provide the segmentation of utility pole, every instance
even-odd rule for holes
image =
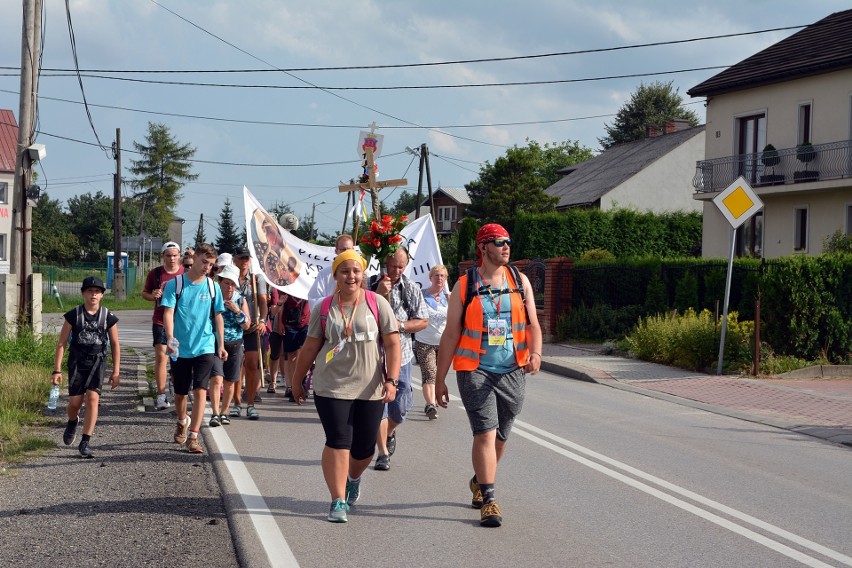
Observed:
[[[21,69],[18,123],[18,156],[14,180],[13,197],[13,252],[10,270],[17,273],[18,297],[18,333],[26,326],[32,329],[33,320],[32,305],[31,220],[31,207],[28,202],[27,194],[32,180],[32,160],[29,149],[33,143],[36,101],[37,100],[39,67],[41,47],[41,28],[42,0],[23,0],[22,38],[21,45]]]
[[[425,169],[427,180],[427,184],[429,199],[430,212],[437,226],[437,219],[435,218],[434,203],[431,180],[431,174],[429,162],[429,153],[427,145],[424,142],[419,149],[420,160],[419,165],[419,174],[417,198],[417,205],[415,215],[415,219],[419,218],[420,206],[422,199],[423,174]]]
[[[326,203],[324,200],[319,203],[313,203],[312,206],[311,227],[310,230],[309,241],[311,238],[316,239],[318,234],[315,224],[315,212],[317,204],[321,205]]]
[[[114,265],[112,289],[115,299],[123,302],[126,298],[126,276],[123,272],[122,252],[121,241],[121,147],[120,128],[116,128],[116,138],[113,150],[114,158],[116,162],[116,171],[114,178]]]

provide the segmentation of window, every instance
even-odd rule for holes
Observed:
[[[0,234],[0,261],[5,261],[9,259],[6,252],[6,234]]]
[[[793,246],[794,252],[806,252],[808,243],[807,237],[808,233],[808,207],[798,207],[795,209],[794,220],[794,227]]]
[[[852,236],[852,204],[846,204],[846,227],[845,234],[848,236]]]
[[[455,221],[457,213],[457,208],[454,206],[440,206],[439,209],[438,221]]]
[[[811,136],[811,103],[799,103],[798,112],[798,144],[810,143],[812,141]]]
[[[8,202],[8,182],[0,182],[0,203],[7,204]]]
[[[739,155],[752,155],[742,157],[740,161],[740,168],[739,175],[743,175],[752,185],[757,182],[758,170],[761,164],[755,159],[762,150],[766,144],[766,114],[764,113],[741,117],[737,119],[738,134],[737,151]]]
[[[739,227],[736,232],[735,252],[738,257],[762,258],[763,229],[764,222],[763,215],[763,211],[759,211],[754,216]]]

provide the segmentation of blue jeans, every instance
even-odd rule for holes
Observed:
[[[399,384],[394,401],[385,405],[382,419],[389,418],[397,423],[401,423],[405,421],[407,414],[413,406],[413,399],[411,381],[411,361],[400,366]]]

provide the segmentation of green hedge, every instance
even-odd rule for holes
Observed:
[[[701,213],[680,211],[660,214],[624,209],[605,211],[585,209],[571,209],[565,212],[545,214],[522,214],[518,217],[512,237],[517,244],[513,249],[513,257],[518,258],[547,258],[559,256],[579,258],[586,252],[595,249],[607,250],[619,258],[636,257],[654,257],[661,258],[694,256],[700,249],[702,222]]]
[[[777,354],[814,360],[824,358],[832,362],[846,361],[852,356],[852,255],[838,254],[812,257],[800,256],[771,260],[735,259],[728,312],[739,312],[739,321],[754,320],[755,298],[761,295],[761,336]],[[727,267],[725,261],[696,259],[656,260],[639,259],[613,262],[575,262],[572,311],[558,323],[559,336],[581,339],[614,340],[628,334],[640,318],[676,310],[681,313],[691,308],[697,312],[706,309],[713,313],[722,311]]]

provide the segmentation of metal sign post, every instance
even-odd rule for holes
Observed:
[[[723,309],[717,371],[717,376],[722,374],[731,283],[732,279],[733,263],[735,253],[736,229],[755,214],[763,207],[763,203],[757,196],[744,177],[741,176],[712,200],[731,226],[730,235],[730,251],[728,263]]]

